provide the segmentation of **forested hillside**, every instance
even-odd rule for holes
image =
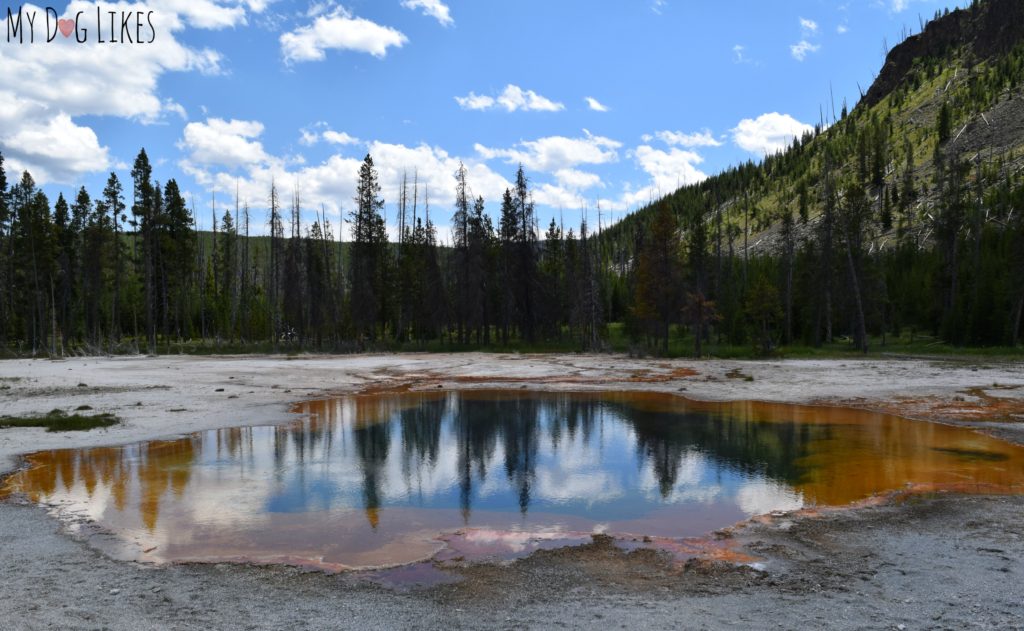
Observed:
[[[601,243],[621,269],[635,267],[629,292],[635,296],[634,309],[621,315],[650,333],[681,312],[699,321],[708,320],[695,305],[711,300],[715,309],[703,328],[740,344],[758,336],[763,350],[798,342],[817,346],[841,337],[865,350],[871,337],[884,343],[887,335],[925,333],[952,345],[1019,345],[1024,301],[1024,173],[1024,4],[1013,0],[989,0],[936,18],[889,52],[881,74],[852,111],[844,104],[823,115],[823,122],[784,152],[728,170],[697,185],[686,187],[634,214],[605,233]],[[685,280],[667,285],[681,289],[666,297],[657,279],[668,269],[681,270]],[[682,249],[669,247],[676,240],[658,235],[668,231],[682,241]],[[670,263],[651,264],[661,256],[675,257]]]
[[[937,345],[1019,347],[1024,304],[1024,5],[1018,0],[988,0],[936,18],[890,51],[882,71],[855,107],[830,107],[815,130],[762,162],[739,165],[696,185],[683,188],[595,235],[589,226],[540,225],[522,166],[497,209],[471,197],[465,168],[454,175],[453,243],[440,248],[425,192],[414,181],[404,184],[398,204],[397,242],[389,242],[376,167],[368,155],[358,174],[358,193],[343,236],[324,214],[306,223],[300,195],[282,201],[275,186],[260,209],[233,205],[216,213],[214,232],[198,233],[192,210],[173,179],[160,184],[143,149],[126,182],[112,172],[103,191],[49,200],[28,173],[5,175],[0,155],[0,341],[6,353],[177,352],[214,340],[224,348],[347,350],[378,348],[562,347],[588,350],[627,346],[654,352],[714,353],[728,347],[769,354],[794,346],[846,345],[859,351],[925,335]],[[256,226],[270,226],[269,236],[249,237]]]

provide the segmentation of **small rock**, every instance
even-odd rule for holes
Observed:
[[[224,388],[219,388],[214,391],[216,392],[224,392]]]
[[[115,596],[119,594],[121,590],[116,588],[109,590],[109,594]]]

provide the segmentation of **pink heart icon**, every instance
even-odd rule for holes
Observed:
[[[68,19],[59,19],[58,22],[58,27],[60,31],[65,38],[69,37],[75,28],[75,21]]]

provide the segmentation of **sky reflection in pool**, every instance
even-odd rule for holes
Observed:
[[[697,536],[756,514],[820,504],[839,505],[912,484],[1009,491],[1018,489],[1024,477],[1024,449],[963,429],[850,410],[757,403],[696,403],[668,395],[628,393],[547,394],[531,392],[465,391],[348,397],[299,405],[302,420],[277,426],[211,430],[175,440],[116,447],[42,452],[29,456],[29,467],[8,479],[5,490],[58,506],[64,515],[85,517],[117,535],[117,556],[155,561],[238,560],[311,564],[330,569],[406,563],[429,557],[444,545],[437,534],[469,527],[484,554],[529,549],[529,541],[557,541],[593,531],[672,537]]]

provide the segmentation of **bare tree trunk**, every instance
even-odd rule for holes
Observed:
[[[848,229],[845,234],[847,243],[847,261],[856,309],[856,344],[865,355],[868,351],[868,347],[865,318],[861,295],[860,284],[853,256],[853,248],[850,236]]]

